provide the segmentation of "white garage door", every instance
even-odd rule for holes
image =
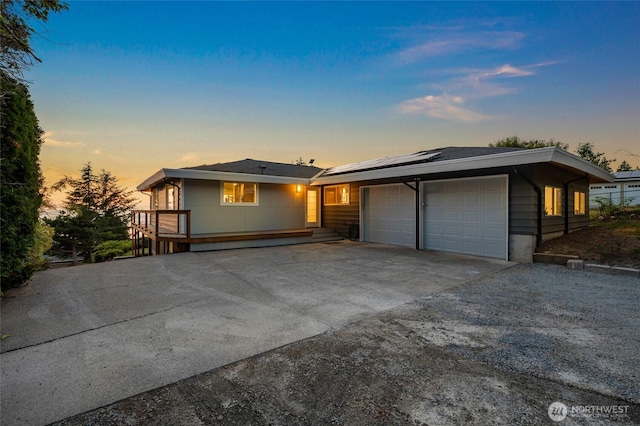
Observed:
[[[364,188],[362,189],[363,207],[363,241],[391,244],[411,247],[415,247],[415,192],[403,185],[388,185]]]
[[[423,227],[423,248],[428,249],[507,259],[507,196],[507,177],[500,177],[467,179],[427,182],[423,183],[423,193],[425,205]]]

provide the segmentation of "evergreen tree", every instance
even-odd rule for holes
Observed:
[[[61,253],[71,253],[75,263],[80,255],[87,261],[91,261],[93,252],[96,246],[106,241],[119,240],[124,240],[128,238],[128,225],[129,213],[136,203],[135,199],[131,196],[132,192],[121,188],[117,182],[117,178],[107,171],[103,170],[98,174],[94,173],[91,163],[87,163],[81,170],[81,176],[77,179],[67,176],[52,186],[54,190],[62,190],[69,188],[65,202],[65,209],[57,218],[45,221],[55,228],[54,241],[54,252]]]
[[[26,261],[34,242],[34,237],[42,198],[40,191],[42,181],[38,157],[42,141],[42,134],[27,87],[19,83],[0,72],[0,82],[4,95],[0,100],[0,227],[1,231],[0,254],[1,286],[2,290],[17,286],[28,280],[36,269],[33,263]]]
[[[623,160],[618,167],[616,171],[618,172],[625,171],[633,171],[633,168],[625,161],[627,160]]]

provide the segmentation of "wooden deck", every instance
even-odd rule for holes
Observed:
[[[238,232],[202,234],[195,234],[188,237],[184,234],[178,234],[162,233],[156,237],[159,241],[181,243],[194,243],[196,244],[235,241],[240,241],[268,239],[312,236],[314,229],[292,229],[290,230],[264,231]]]
[[[199,244],[278,239],[312,237],[315,230],[310,228],[302,229],[270,230],[264,231],[234,232],[198,234],[191,235],[190,210],[139,210],[133,212],[131,221],[132,235],[132,245],[133,253],[137,256],[189,251],[190,244]]]

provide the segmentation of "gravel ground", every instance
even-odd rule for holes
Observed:
[[[568,270],[557,265],[521,264],[320,336],[299,342],[199,375],[57,423],[61,425],[124,424],[130,425],[263,424],[554,424],[548,414],[549,405],[558,400],[570,410],[562,424],[640,424],[640,279]],[[594,406],[609,413],[590,414]]]

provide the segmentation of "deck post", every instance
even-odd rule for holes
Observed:
[[[188,210],[186,214],[186,232],[187,238],[191,238],[191,234],[190,215],[190,210]]]

